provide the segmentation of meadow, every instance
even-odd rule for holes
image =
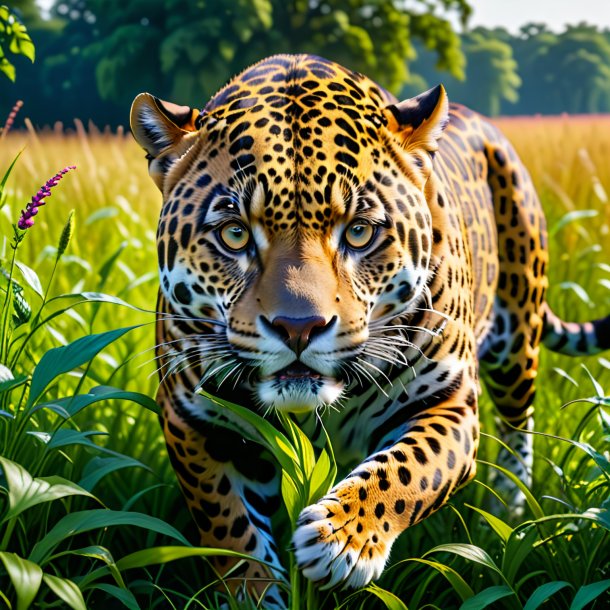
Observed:
[[[155,373],[153,313],[157,288],[155,232],[161,197],[146,172],[144,156],[129,134],[101,132],[78,123],[68,129],[9,133],[0,143],[0,178],[22,151],[0,194],[1,265],[0,292],[0,466],[0,608],[221,608],[215,577],[196,538],[167,457],[153,402],[158,379]],[[359,592],[318,592],[289,571],[290,609],[463,609],[606,608],[610,606],[610,398],[610,353],[578,360],[543,351],[536,402],[535,471],[524,515],[516,520],[487,512],[493,495],[488,485],[497,448],[492,405],[484,394],[481,403],[483,436],[476,481],[453,497],[445,508],[401,536],[382,581]],[[551,253],[549,301],[556,314],[579,322],[610,313],[610,116],[587,117],[519,118],[496,121],[513,143],[531,173],[547,215]],[[14,229],[21,210],[46,180],[67,165],[77,166],[63,177],[19,243],[13,265]],[[302,445],[289,454],[303,489],[298,498],[284,497],[290,513],[311,489],[312,464],[306,465]],[[275,526],[288,542],[291,517],[282,511]],[[286,437],[299,446],[299,435],[287,425]]]

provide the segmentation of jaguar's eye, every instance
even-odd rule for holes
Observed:
[[[240,251],[244,249],[248,246],[250,239],[250,232],[242,223],[235,221],[230,221],[220,228],[218,234],[224,246],[233,251]]]
[[[347,227],[345,234],[345,240],[350,248],[357,250],[361,250],[367,247],[372,241],[376,231],[374,226],[367,222],[362,220],[356,220]]]

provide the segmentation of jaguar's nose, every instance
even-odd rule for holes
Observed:
[[[323,332],[333,324],[335,317],[328,321],[323,316],[313,316],[301,318],[296,318],[281,316],[277,316],[271,322],[271,327],[298,356],[299,356],[315,336]]]

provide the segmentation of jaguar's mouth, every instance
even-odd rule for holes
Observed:
[[[279,410],[294,412],[310,411],[335,402],[343,392],[344,384],[339,380],[324,375],[299,361],[296,361],[268,376],[261,378],[256,388],[259,399],[266,405]]]
[[[284,382],[294,380],[301,380],[312,379],[310,380],[320,379],[322,375],[299,361],[295,361],[290,365],[276,372],[272,377],[280,382]]]

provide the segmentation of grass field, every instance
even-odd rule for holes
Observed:
[[[129,135],[88,133],[79,124],[72,133],[11,133],[0,143],[0,176],[23,148],[6,186],[0,214],[2,269],[10,270],[14,222],[39,185],[66,165],[78,166],[64,177],[19,246],[17,259],[36,272],[47,300],[42,311],[34,280],[15,268],[14,276],[32,310],[30,318],[14,329],[12,350],[2,352],[13,376],[30,375],[44,354],[55,354],[55,371],[65,370],[66,352],[49,351],[85,336],[144,323],[108,345],[89,365],[87,359],[49,380],[39,401],[28,405],[26,385],[0,379],[0,456],[26,469],[32,477],[60,476],[94,496],[59,489],[57,480],[46,480],[53,494],[4,463],[0,485],[0,608],[36,607],[111,608],[220,608],[209,585],[215,578],[205,561],[196,556],[175,560],[159,546],[183,544],[177,532],[194,541],[193,530],[168,461],[155,413],[134,402],[146,402],[137,393],[154,397],[157,382],[152,361],[153,315],[140,310],[153,310],[157,285],[154,237],[161,197],[147,175],[144,157]],[[393,565],[375,588],[359,592],[307,593],[292,602],[291,608],[464,608],[537,608],[550,597],[544,608],[608,608],[610,579],[610,476],[609,457],[610,417],[597,405],[586,401],[560,409],[567,401],[610,393],[610,355],[573,360],[544,351],[537,395],[536,430],[550,436],[535,437],[536,461],[529,509],[519,523],[506,523],[476,512],[487,507],[489,467],[480,465],[477,480],[431,518],[404,534],[392,555]],[[512,141],[532,175],[547,214],[551,248],[549,302],[560,317],[580,321],[610,313],[610,117],[501,119],[497,122]],[[63,397],[88,395],[94,386],[110,386],[134,393],[128,400],[99,400],[80,411]],[[49,286],[61,233],[71,210],[75,210],[75,231]],[[494,434],[493,411],[487,397],[482,397],[483,432]],[[479,459],[493,461],[498,443],[484,435]],[[125,300],[131,307],[92,298],[94,291]],[[19,490],[28,487],[38,501],[30,505]],[[279,515],[277,529],[288,532],[287,518]],[[578,439],[580,447],[556,438]],[[3,302],[8,284],[5,278],[0,295]],[[431,552],[436,546],[458,544]]]

